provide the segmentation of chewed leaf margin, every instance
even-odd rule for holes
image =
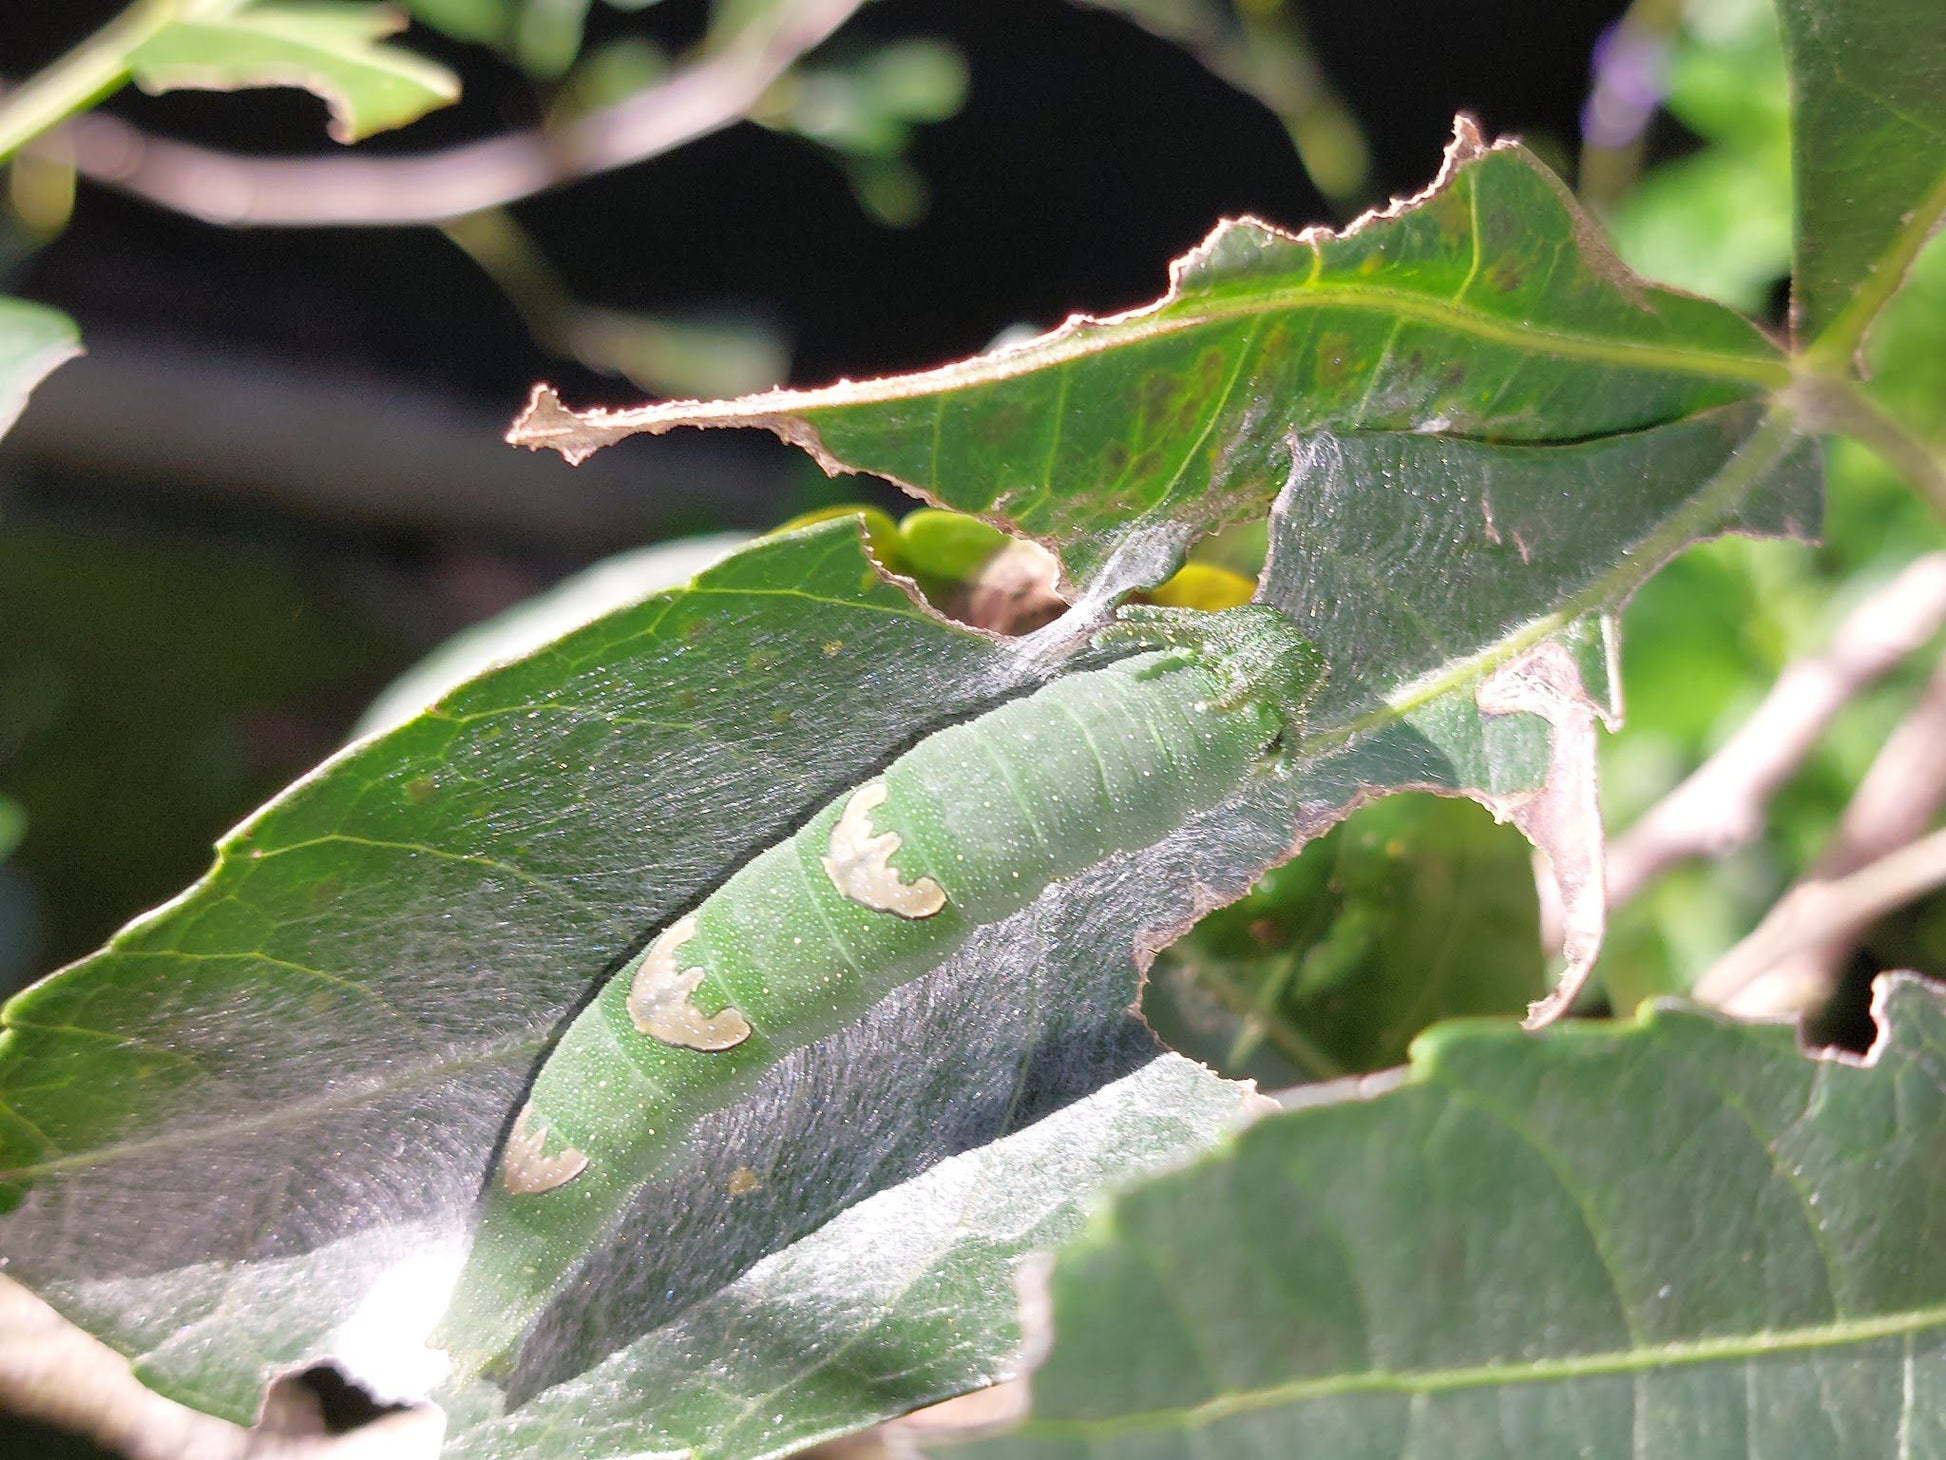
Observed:
[[[1489,441],[1580,441],[1666,423],[1703,409],[1758,398],[1790,377],[1776,342],[1731,310],[1631,277],[1560,183],[1515,141],[1486,142],[1463,115],[1431,185],[1338,231],[1315,227],[1292,233],[1252,218],[1228,221],[1171,266],[1168,290],[1153,304],[1100,319],[1080,314],[1038,339],[917,374],[709,402],[679,401],[621,410],[572,411],[540,384],[507,439],[578,460],[633,433],[658,434],[682,425],[760,427],[807,451],[829,472],[872,471],[924,499],[1036,539],[1084,585],[1129,530],[1172,523],[1192,536],[1262,514],[1289,470],[1294,443],[1312,431],[1421,431]]]

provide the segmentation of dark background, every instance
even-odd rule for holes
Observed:
[[[0,869],[0,993],[76,955],[201,873],[214,836],[338,744],[369,695],[445,635],[608,552],[695,527],[771,524],[831,495],[813,468],[770,441],[728,436],[632,442],[577,471],[494,444],[534,379],[549,378],[576,404],[632,401],[640,392],[543,354],[501,294],[459,250],[433,230],[223,230],[83,185],[71,226],[36,252],[15,248],[5,290],[60,306],[79,322],[92,355],[54,375],[0,454],[0,791],[27,809],[26,841]],[[1051,0],[878,0],[825,50],[840,55],[881,37],[943,36],[965,54],[972,86],[960,115],[921,131],[910,159],[931,185],[931,209],[915,227],[889,230],[864,216],[833,160],[799,139],[741,125],[664,157],[521,204],[517,214],[582,300],[661,313],[737,308],[770,320],[790,339],[795,383],[921,367],[980,349],[1001,329],[1145,303],[1164,288],[1166,266],[1223,215],[1249,211],[1288,225],[1333,220],[1276,119],[1180,51],[1113,16]],[[1520,134],[1559,167],[1573,156],[1591,46],[1619,4],[1502,0],[1484,6],[1309,0],[1302,11],[1322,63],[1366,130],[1375,202],[1428,181],[1459,109],[1494,134]],[[156,132],[244,151],[325,152],[320,104],[296,92],[145,97],[129,92],[106,107]],[[414,28],[411,43],[461,70],[463,103],[365,147],[413,152],[532,121],[539,107],[530,83],[491,55]],[[0,76],[23,78],[120,8],[104,3],[0,8]],[[668,0],[632,17],[595,8],[597,36],[635,28],[680,43],[703,21],[697,0]],[[180,405],[129,430],[133,404],[166,392]]]

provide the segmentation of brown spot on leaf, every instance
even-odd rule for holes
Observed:
[[[1499,819],[1511,821],[1543,854],[1560,908],[1566,969],[1549,997],[1530,1006],[1524,1026],[1533,1030],[1552,1022],[1565,1012],[1589,976],[1603,938],[1605,919],[1602,827],[1597,792],[1596,707],[1588,697],[1570,651],[1550,640],[1501,666],[1482,682],[1475,698],[1485,714],[1530,713],[1547,720],[1550,728],[1549,762],[1544,784],[1536,790],[1482,799]]]

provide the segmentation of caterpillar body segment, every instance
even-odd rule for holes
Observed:
[[[1144,621],[1110,629],[1115,641],[1169,646],[1056,680],[1034,694],[928,737],[871,780],[824,806],[803,828],[746,863],[694,911],[655,937],[570,1026],[535,1081],[514,1162],[490,1188],[474,1250],[441,1333],[463,1378],[512,1349],[526,1328],[704,1115],[732,1104],[777,1060],[853,1021],[898,987],[933,970],[976,929],[1018,913],[1050,886],[1119,853],[1152,845],[1234,792],[1278,744],[1295,738],[1303,698],[1323,675],[1315,653],[1276,611],[1252,606],[1215,613],[1150,610]],[[574,1171],[545,1187],[531,1173]]]

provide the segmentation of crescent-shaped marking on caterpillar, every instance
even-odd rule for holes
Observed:
[[[901,847],[902,838],[895,832],[874,833],[870,814],[886,801],[887,789],[882,781],[865,785],[853,793],[832,830],[822,864],[833,885],[846,897],[871,909],[913,920],[934,916],[946,906],[946,894],[937,882],[926,875],[907,883],[890,864],[890,857]]]
[[[502,1181],[507,1191],[514,1195],[530,1195],[548,1191],[566,1184],[587,1168],[589,1158],[578,1149],[568,1146],[551,1158],[543,1154],[548,1128],[533,1119],[532,1104],[522,1107],[509,1134],[502,1162]]]
[[[676,953],[697,931],[696,917],[690,914],[670,926],[652,944],[635,973],[627,1000],[627,1009],[635,1028],[664,1044],[704,1052],[718,1052],[735,1047],[750,1036],[751,1027],[737,1008],[726,1007],[714,1015],[705,1015],[691,1000],[706,973],[701,968],[677,969]]]

